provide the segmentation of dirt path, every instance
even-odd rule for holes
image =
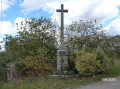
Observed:
[[[118,77],[113,77],[117,79],[113,81],[111,81],[109,79],[102,81],[91,84],[87,85],[83,85],[79,87],[73,89],[120,89],[120,76],[116,76]],[[109,80],[109,81],[108,82],[108,80]]]

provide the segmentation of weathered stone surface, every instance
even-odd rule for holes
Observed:
[[[17,73],[15,67],[15,63],[9,63],[7,66],[7,80],[8,82],[11,81],[15,80],[17,77]]]
[[[57,71],[60,72],[61,72],[61,66],[65,68],[69,67],[68,66],[68,62],[67,58],[68,60],[66,48],[64,44],[64,12],[68,12],[68,10],[64,10],[64,6],[65,5],[61,4],[61,9],[58,9],[55,11],[60,12],[61,12],[61,34],[60,45],[57,52]],[[61,62],[63,59],[63,63]],[[62,51],[63,51],[63,52],[62,53]]]
[[[59,75],[51,75],[46,78],[57,78],[61,76]]]
[[[61,66],[63,65],[64,68],[67,68],[68,66],[68,59],[67,61],[68,57],[67,53],[64,55],[59,54],[60,52],[58,51],[64,51],[68,52],[65,50],[58,50],[57,55],[57,71],[61,72],[59,71],[61,71]],[[62,64],[62,60],[63,60],[63,64]]]
[[[74,78],[78,79],[80,77],[77,75],[51,75],[46,78],[59,78],[57,77],[62,78]]]

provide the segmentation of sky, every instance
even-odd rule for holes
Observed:
[[[68,9],[68,13],[65,13],[64,21],[65,25],[68,25],[72,23],[72,21],[77,21],[83,19],[93,21],[96,19],[99,24],[103,24],[104,29],[106,29],[109,33],[111,36],[120,35],[120,0],[0,0],[0,18],[1,16],[0,23],[0,41],[4,40],[2,38],[6,35],[4,34],[15,35],[17,34],[16,25],[15,23],[20,23],[20,21],[24,21],[26,17],[27,18],[32,18],[32,17],[36,18],[40,18],[41,16],[54,19],[58,22],[56,23],[60,23],[60,13],[56,12],[56,9],[60,9],[60,5],[63,4],[64,4],[64,9]]]

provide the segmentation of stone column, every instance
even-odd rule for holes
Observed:
[[[61,13],[61,36],[60,43],[61,41],[59,48],[59,50],[57,52],[57,71],[60,72],[61,72],[61,67],[66,68],[68,67],[68,59],[67,61],[68,57],[68,54],[66,50],[66,48],[64,44],[64,12],[68,12],[69,11],[64,9],[64,5],[62,3],[61,5],[61,9],[57,9],[56,11]]]

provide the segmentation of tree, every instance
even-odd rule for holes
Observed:
[[[102,30],[100,33],[99,29],[100,31],[102,27],[103,26],[98,24],[98,26],[95,19],[95,23],[91,22],[86,20],[87,21],[83,20],[79,20],[81,21],[76,22],[78,21],[74,22],[65,29],[67,29],[66,36],[67,34],[66,38],[67,36],[66,40],[67,39],[66,43],[69,48],[67,49],[71,48],[72,50],[74,49],[78,49],[78,48],[80,49],[84,46],[86,46],[90,48],[92,48],[97,47],[96,43],[98,40],[96,40],[96,38],[97,36],[99,40],[100,39],[103,35]],[[98,33],[99,30],[99,35]]]
[[[39,54],[39,50],[43,48],[47,49],[43,51],[47,51],[47,54],[49,55],[45,56],[51,59],[55,59],[56,55],[55,55],[57,50],[56,46],[57,42],[55,36],[51,35],[49,30],[52,29],[52,26],[55,25],[52,21],[51,19],[42,18],[42,17],[39,19],[32,18],[31,20],[26,20],[25,24],[24,26],[22,22],[21,21],[20,28],[18,28],[19,32],[18,31],[18,35],[14,36],[16,37],[6,35],[5,41],[6,43],[6,51],[13,51],[13,53],[18,53],[17,57],[30,56],[34,56]]]
[[[80,21],[76,22],[78,21],[72,23],[72,24],[67,27],[67,31],[66,34],[67,34],[66,38],[66,42],[67,48],[69,53],[75,57],[75,53],[74,55],[73,50],[78,49],[83,49],[81,48],[86,47],[88,51],[92,51],[96,49],[97,49],[98,46],[102,48],[102,49],[109,58],[109,59],[113,60],[111,62],[113,63],[115,58],[119,58],[120,50],[120,36],[115,36],[113,37],[106,34],[105,30],[103,30],[102,25],[99,24],[97,25],[95,20],[95,23],[87,21],[81,20]],[[74,59],[73,57],[70,58]]]

